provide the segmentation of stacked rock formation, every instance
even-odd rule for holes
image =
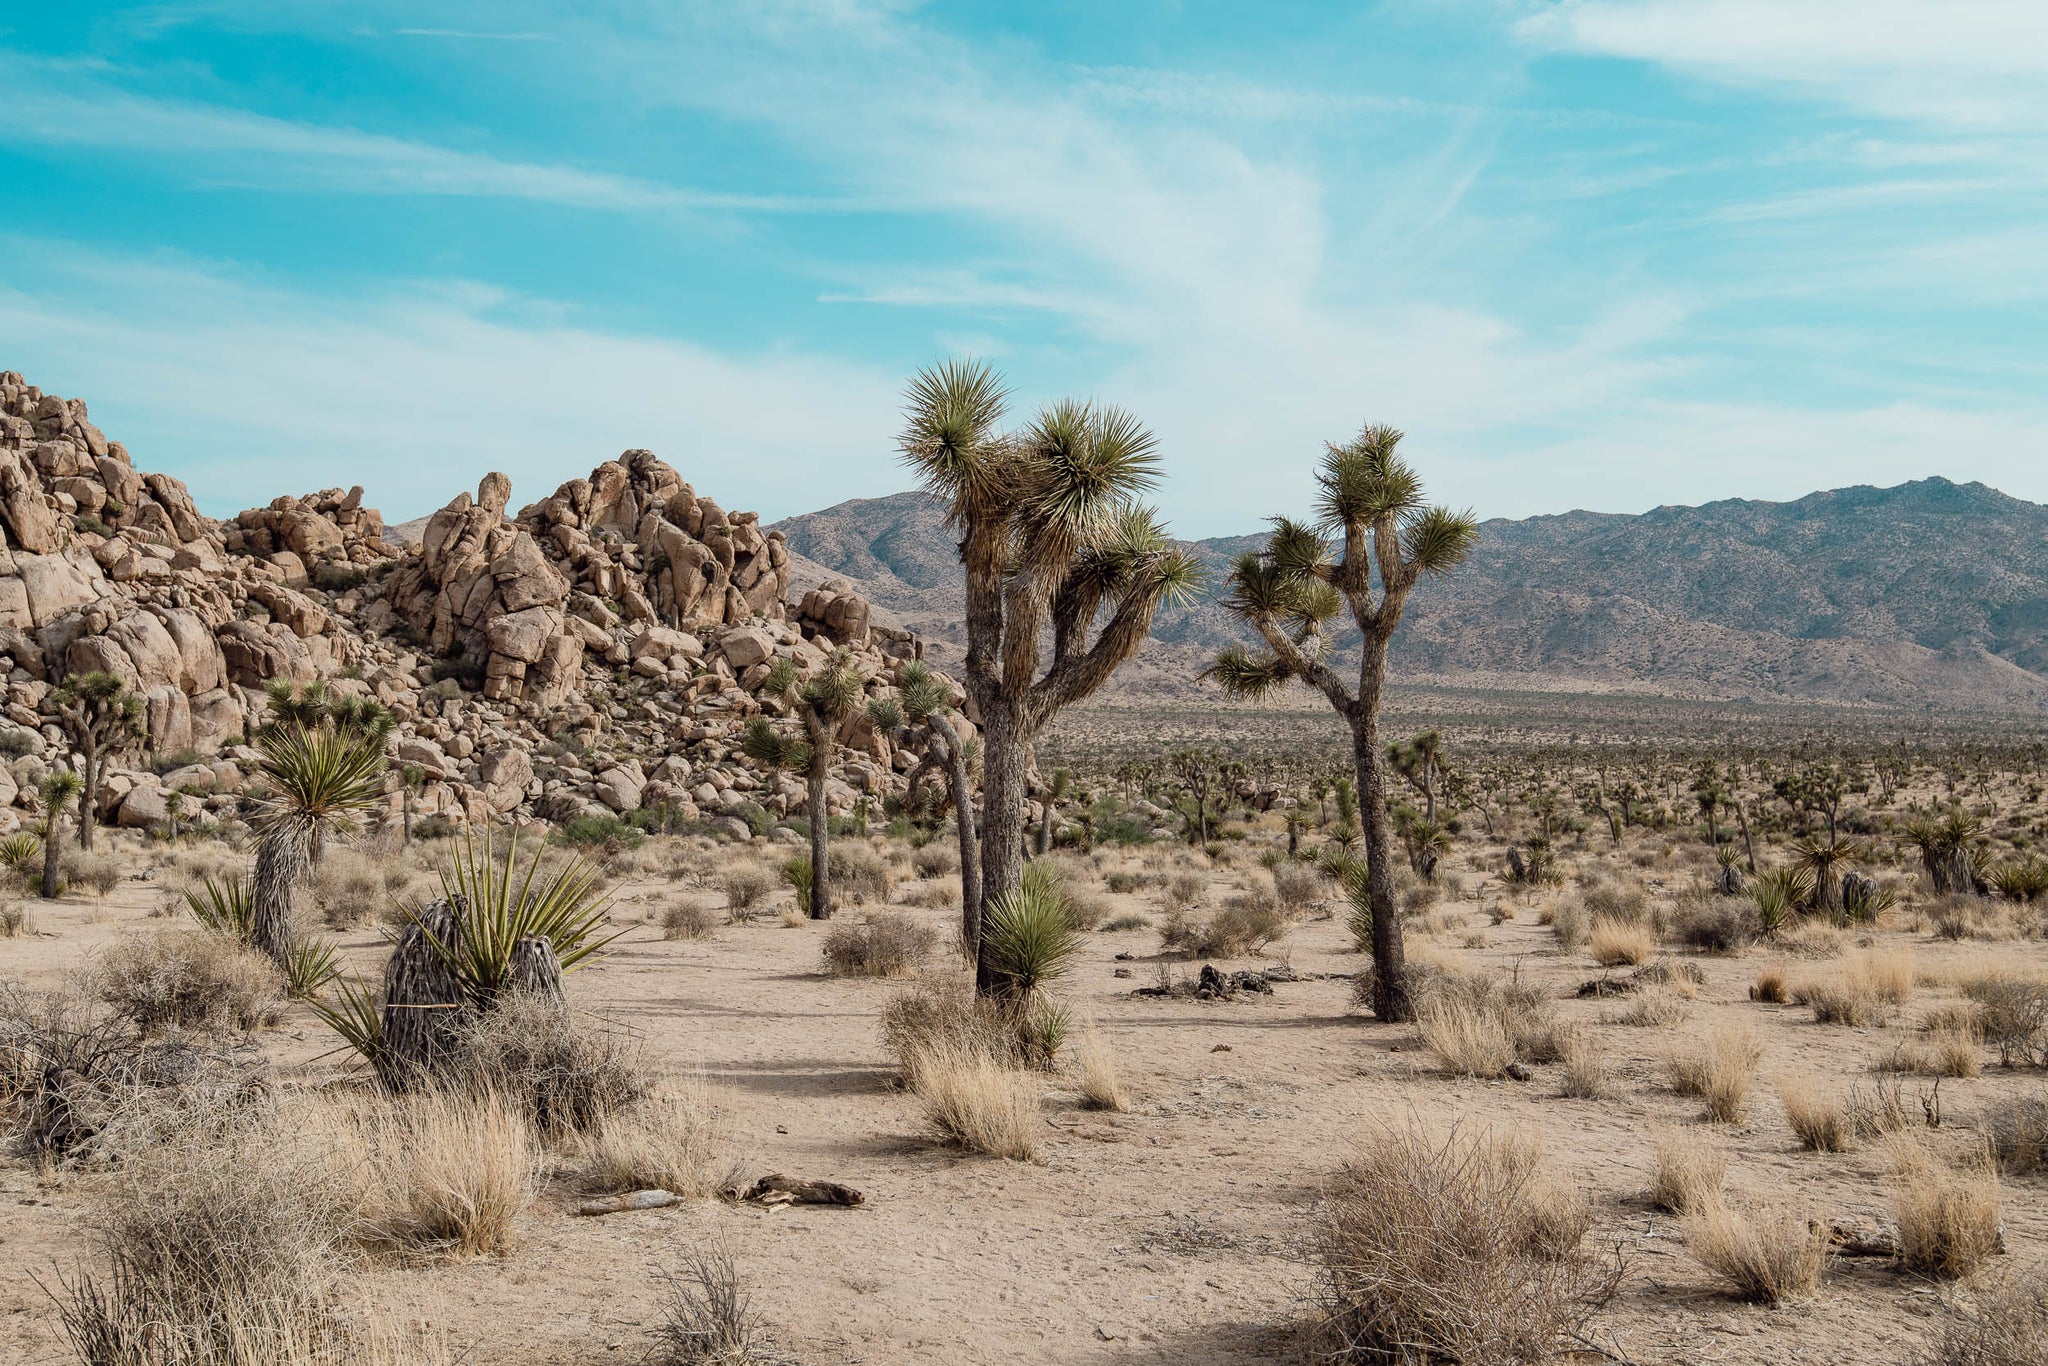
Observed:
[[[146,737],[91,797],[102,815],[136,827],[160,823],[175,806],[192,818],[234,819],[253,752],[240,743],[262,717],[268,682],[324,680],[333,693],[376,697],[396,715],[395,763],[424,772],[422,790],[409,800],[396,769],[388,780],[389,808],[470,821],[571,818],[660,806],[678,818],[720,819],[737,836],[751,807],[777,816],[801,808],[801,784],[757,769],[738,750],[746,720],[781,707],[757,692],[778,655],[808,672],[841,645],[851,650],[872,693],[885,693],[919,642],[871,623],[868,604],[835,581],[788,605],[789,551],[752,513],[725,511],[647,450],[630,450],[510,517],[511,481],[494,472],[429,518],[419,546],[392,543],[360,488],[281,497],[223,523],[202,517],[179,480],[136,471],[126,451],[91,424],[83,402],[44,394],[11,371],[0,375],[0,659],[7,671],[6,722],[1,724],[0,829],[12,828],[42,771],[67,759],[68,744],[44,704],[51,687],[68,674],[105,669],[145,699]],[[829,788],[836,811],[901,790],[918,757],[864,726],[844,753]],[[159,776],[171,754],[192,760]]]

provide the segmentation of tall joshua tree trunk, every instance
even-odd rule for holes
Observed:
[[[1277,518],[1266,551],[1239,557],[1224,606],[1254,629],[1265,647],[1259,652],[1235,646],[1222,652],[1207,673],[1236,695],[1259,696],[1297,679],[1319,690],[1352,730],[1357,801],[1366,848],[1365,880],[1372,921],[1375,1015],[1384,1022],[1412,1019],[1392,866],[1393,831],[1387,804],[1388,759],[1380,740],[1380,713],[1391,640],[1398,629],[1407,597],[1422,576],[1446,574],[1465,559],[1478,535],[1470,515],[1423,505],[1420,477],[1396,449],[1403,435],[1392,427],[1368,426],[1349,444],[1328,447],[1319,472],[1318,526]],[[1324,631],[1341,614],[1349,616],[1361,639],[1359,675],[1354,692],[1325,661]],[[1334,559],[1325,532],[1337,538],[1342,554]]]
[[[965,681],[983,737],[981,864],[983,909],[990,913],[1020,884],[1026,836],[1025,790],[1033,743],[1057,712],[1095,691],[1141,646],[1158,605],[1190,593],[1200,580],[1193,558],[1170,543],[1153,513],[1135,500],[1156,478],[1155,440],[1134,418],[1118,409],[1069,400],[1048,406],[1020,433],[999,433],[1005,398],[1000,380],[984,365],[952,360],[920,374],[910,388],[901,450],[927,490],[947,504],[950,524],[961,532],[967,638]],[[998,986],[980,937],[976,939],[977,989],[987,995]],[[1050,633],[1050,664],[1040,648]]]

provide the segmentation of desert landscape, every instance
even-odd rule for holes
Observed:
[[[0,1364],[102,1366],[2048,1366],[2048,405],[2041,382],[2048,6],[2003,0],[1331,0],[968,5],[946,0],[350,0],[72,0],[0,22],[0,1265]]]
[[[1372,712],[1374,768],[1349,743],[1364,718],[1270,686],[1284,656],[1231,655],[1171,699],[1107,691],[1040,714],[1014,778],[1010,886],[995,883],[997,698],[956,684],[842,579],[794,588],[783,534],[718,508],[647,452],[630,452],[512,517],[501,475],[401,536],[339,489],[211,521],[166,476],[137,475],[84,409],[3,377],[21,618],[10,631],[6,982],[0,1010],[10,1147],[8,1352],[24,1362],[955,1362],[1179,1360],[2007,1363],[2040,1359],[2048,1211],[2048,823],[2039,722],[2026,714],[1401,684]],[[1144,637],[1115,631],[1150,591],[1141,576],[1026,671],[1027,696],[1049,696],[1068,658],[1143,657]],[[1239,611],[1283,556],[1282,533],[1230,570]],[[1404,474],[1392,445],[1326,460],[1331,479]],[[1329,560],[1268,600],[1335,632],[1310,590]],[[1345,701],[1344,681],[1305,655],[1293,666]]]

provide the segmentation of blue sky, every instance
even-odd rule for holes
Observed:
[[[985,355],[1010,375],[1021,406],[1071,392],[1125,403],[1160,433],[1169,471],[1158,501],[1183,535],[1227,534],[1304,505],[1319,445],[1371,420],[1401,424],[1437,495],[1490,516],[1764,496],[1941,473],[2048,502],[2048,7],[2031,0],[1402,0],[1385,3],[876,3],[818,0],[421,3],[224,0],[106,6],[75,2],[0,11],[0,365],[90,405],[143,466],[178,473],[216,515],[288,493],[359,481],[394,520],[430,510],[496,467],[527,502],[628,446],[651,446],[720,501],[777,517],[905,486],[891,447],[904,378],[942,353]]]

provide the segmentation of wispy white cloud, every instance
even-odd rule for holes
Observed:
[[[1521,32],[1531,40],[1569,50],[1650,61],[1720,83],[1791,90],[1869,113],[1969,128],[2041,131],[2048,126],[2048,106],[2040,95],[2048,74],[2048,8],[2033,0],[1856,0],[1563,0],[1540,5],[1521,22]]]
[[[555,36],[543,32],[529,31],[494,32],[441,28],[423,28],[403,27],[392,30],[394,36],[434,38],[461,40],[529,42],[556,42]]]
[[[365,193],[507,197],[604,210],[668,210],[738,212],[785,212],[849,206],[781,197],[697,190],[571,166],[517,161],[382,134],[275,118],[243,110],[132,94],[107,81],[49,80],[40,64],[0,52],[0,80],[7,88],[0,105],[0,140],[20,145],[89,147],[187,158],[187,173],[211,183],[232,183],[261,173],[266,188],[290,183],[300,188]]]
[[[513,476],[516,502],[533,501],[625,448],[651,447],[721,502],[778,516],[874,491],[874,470],[847,457],[887,449],[896,421],[896,375],[802,352],[727,353],[669,338],[614,333],[559,320],[554,309],[497,290],[396,282],[365,297],[334,298],[250,280],[197,262],[124,259],[0,238],[0,335],[27,340],[12,359],[48,390],[87,398],[108,434],[127,443],[140,466],[185,476],[207,511],[221,516],[287,493],[358,481],[393,520],[437,508],[493,468]]]

